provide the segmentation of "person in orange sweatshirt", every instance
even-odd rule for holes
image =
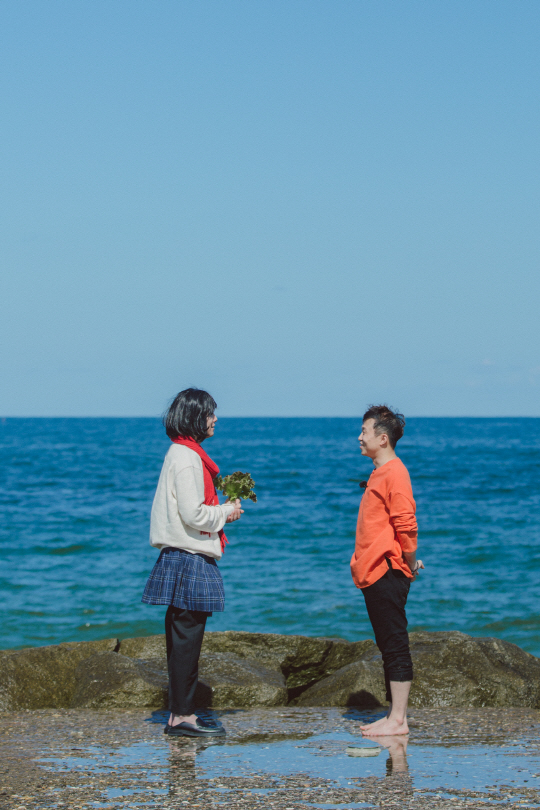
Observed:
[[[416,559],[417,539],[416,507],[408,470],[395,453],[396,442],[403,436],[405,420],[402,414],[395,413],[385,405],[369,406],[363,417],[362,431],[359,440],[362,454],[372,459],[374,468],[366,484],[359,511],[356,533],[355,550],[351,560],[351,571],[355,585],[362,590],[377,644],[382,654],[386,687],[386,697],[390,704],[387,716],[376,722],[360,727],[365,736],[408,734],[407,705],[413,674],[405,610],[410,584],[424,567],[422,561]]]

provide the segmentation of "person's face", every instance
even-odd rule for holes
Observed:
[[[360,448],[363,455],[373,458],[381,447],[381,438],[383,434],[376,434],[374,427],[375,421],[372,417],[363,422],[362,430],[358,438],[360,444]]]
[[[211,415],[207,417],[207,437],[213,437],[215,430],[215,426],[218,420],[215,414],[211,414]]]

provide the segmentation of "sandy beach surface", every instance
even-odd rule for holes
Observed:
[[[377,807],[394,808],[480,808],[498,806],[540,807],[540,712],[526,709],[412,710],[409,740],[361,738],[359,722],[381,714],[334,708],[323,709],[279,707],[217,712],[227,730],[226,739],[210,742],[164,736],[165,713],[141,709],[116,712],[57,710],[27,711],[2,714],[0,773],[0,807],[8,809],[59,808],[82,810],[89,808],[243,808],[270,807],[282,810]],[[358,748],[371,748],[370,756],[350,756]]]

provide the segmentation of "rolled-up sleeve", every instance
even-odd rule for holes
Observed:
[[[202,471],[191,466],[183,468],[177,472],[174,481],[174,487],[179,513],[184,523],[191,528],[207,533],[219,532],[224,526],[227,518],[234,510],[234,505],[230,503],[212,506],[204,504],[204,480]]]
[[[399,492],[393,492],[389,500],[390,520],[397,536],[403,551],[409,553],[416,551],[418,532],[414,503],[410,498]]]

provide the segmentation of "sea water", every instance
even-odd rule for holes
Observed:
[[[159,552],[148,545],[149,515],[162,461],[170,443],[158,418],[27,419],[0,419],[0,649],[162,632],[164,608],[141,604],[142,589]],[[372,636],[361,593],[352,584],[349,567],[360,495],[359,481],[368,477],[373,465],[358,451],[359,418],[220,418],[215,437],[203,445],[225,474],[238,470],[251,473],[256,482],[257,504],[246,501],[244,517],[227,528],[230,543],[220,564],[226,587],[226,611],[209,619],[208,630],[241,630],[335,636],[353,640]],[[540,656],[539,560],[540,552],[540,419],[410,418],[397,450],[410,471],[417,507],[421,558],[427,567],[411,588],[408,604],[409,630],[458,630],[477,636],[500,636]]]

